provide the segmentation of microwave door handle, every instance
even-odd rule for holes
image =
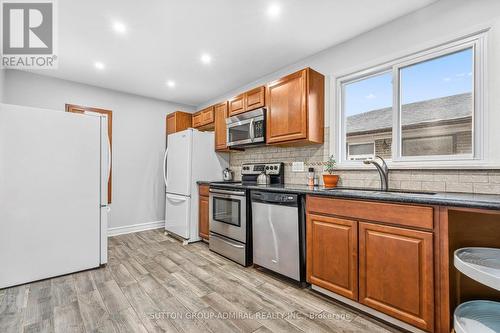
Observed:
[[[249,132],[251,141],[253,142],[255,138],[254,123],[254,119],[252,118],[250,122],[250,130]]]

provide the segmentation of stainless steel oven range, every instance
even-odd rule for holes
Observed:
[[[247,266],[251,264],[251,259],[252,249],[249,223],[247,213],[247,195],[244,189],[211,188],[209,194],[209,219],[210,239],[209,246],[210,250],[218,253],[242,265]]]

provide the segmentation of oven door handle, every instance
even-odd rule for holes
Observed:
[[[245,192],[243,191],[231,191],[216,189],[209,189],[209,193],[210,192],[214,194],[222,194],[233,195],[244,196],[245,194]]]
[[[241,249],[245,247],[242,245],[235,244],[226,240],[223,238],[219,236],[215,236],[217,239],[225,243],[226,244],[231,246],[237,248]]]

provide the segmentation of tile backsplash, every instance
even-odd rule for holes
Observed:
[[[389,176],[389,186],[395,189],[449,192],[459,192],[500,194],[500,170],[391,170]],[[253,162],[285,162],[285,182],[291,184],[307,184],[307,168],[313,167],[322,184],[323,163],[327,158],[329,154],[328,141],[328,129],[325,127],[325,144],[302,147],[287,147],[267,146],[252,148],[239,152],[230,152],[230,166],[234,173],[236,179],[241,179],[241,164]],[[363,170],[339,170],[335,173],[340,176],[339,186],[376,188],[380,186],[379,173],[374,169],[373,171]],[[304,172],[292,172],[292,162],[301,161],[305,163]]]

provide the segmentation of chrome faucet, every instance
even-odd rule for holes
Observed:
[[[384,159],[378,155],[373,159],[364,160],[363,163],[368,165],[369,164],[373,164],[377,169],[379,173],[381,185],[381,190],[384,191],[388,191],[388,179],[389,169]],[[379,160],[380,158],[381,164],[376,161],[377,157]]]

